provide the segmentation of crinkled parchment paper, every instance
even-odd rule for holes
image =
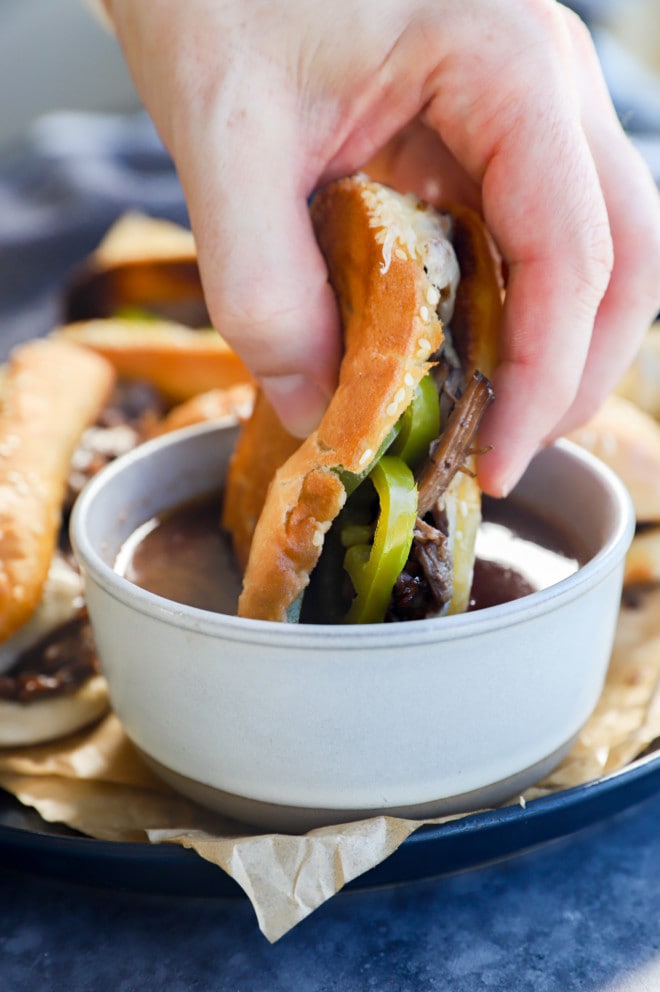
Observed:
[[[243,888],[254,908],[262,933],[274,942],[350,881],[389,857],[408,836],[424,823],[440,823],[449,818],[420,821],[381,816],[340,826],[315,829],[302,836],[261,833],[207,811],[174,793],[146,768],[113,714],[91,729],[59,743],[0,751],[0,785],[26,805],[34,807],[46,821],[65,824],[89,836],[106,840],[180,844],[223,869]],[[552,774],[517,800],[524,802],[596,779],[622,768],[660,738],[660,588],[644,595],[637,606],[621,608],[612,660],[601,699],[569,755]]]

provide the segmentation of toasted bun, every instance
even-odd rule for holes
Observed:
[[[109,704],[106,680],[102,675],[94,675],[81,685],[75,692],[36,700],[28,703],[0,700],[0,747],[15,747],[43,743],[69,735],[97,720],[109,710]]]
[[[239,607],[239,615],[281,621],[307,584],[322,551],[325,535],[345,502],[344,473],[362,476],[369,471],[386,439],[411,400],[416,387],[430,369],[430,359],[444,341],[442,317],[455,293],[459,275],[455,255],[447,239],[453,220],[432,210],[411,195],[404,197],[359,175],[332,184],[314,198],[311,210],[314,227],[340,307],[345,347],[338,386],[318,429],[299,446],[275,474],[253,536]],[[487,242],[483,237],[480,248],[474,248],[459,309],[465,340],[462,347],[468,368],[474,363],[494,364],[497,335],[485,344],[469,340],[470,334],[487,335],[499,325],[499,290]],[[457,500],[479,512],[480,501],[477,481],[466,476],[451,488]],[[496,313],[471,298],[470,282],[481,279],[482,257],[487,257],[489,296]],[[472,246],[471,222],[466,215],[457,219],[461,235]]]
[[[611,395],[593,417],[585,424],[571,433],[570,438],[597,456],[615,471],[626,486],[632,498],[637,521],[641,523],[660,522],[660,424],[630,401],[616,395]]]
[[[95,266],[99,269],[107,269],[130,262],[147,259],[180,260],[196,260],[196,249],[193,236],[190,230],[166,219],[152,217],[137,211],[129,211],[121,216],[108,230],[92,255]]]
[[[255,395],[255,387],[247,383],[240,383],[225,389],[215,389],[198,394],[170,409],[165,416],[158,420],[149,433],[150,438],[198,424],[212,421],[221,426],[234,426],[250,417],[254,405]]]
[[[302,443],[285,430],[264,394],[258,391],[251,417],[244,424],[230,462],[225,488],[223,503],[222,526],[231,535],[234,554],[238,565],[242,572],[246,569],[255,528],[264,504],[269,485],[276,471]]]
[[[209,318],[203,295],[193,236],[190,231],[170,222],[133,212],[125,215],[112,226],[96,250],[81,263],[71,275],[63,299],[63,323],[70,323],[97,318],[112,318],[123,308],[146,310],[195,327],[208,325]]]
[[[252,383],[252,377],[243,363],[234,352],[214,330],[196,330],[168,321],[145,321],[107,318],[80,322],[63,326],[51,334],[51,339],[67,341],[85,347],[102,356],[111,363],[119,377],[124,380],[149,382],[158,389],[165,398],[173,402],[183,402],[200,393],[218,389],[227,389],[238,384]]]

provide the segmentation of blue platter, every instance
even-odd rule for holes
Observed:
[[[516,855],[571,834],[602,821],[656,793],[660,788],[660,750],[655,750],[617,772],[587,784],[534,800],[523,807],[518,804],[475,814],[441,825],[424,826],[408,838],[389,859],[347,885],[348,889],[363,889],[435,877],[475,868]],[[239,886],[220,869],[191,852],[175,846],[101,841],[75,834],[62,827],[45,824],[37,814],[21,806],[11,795],[0,791],[0,866],[51,878],[95,886],[136,892],[182,896],[245,897]]]

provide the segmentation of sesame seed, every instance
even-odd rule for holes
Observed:
[[[402,403],[405,398],[406,394],[405,388],[401,387],[397,392],[394,397],[393,402],[398,405]]]
[[[432,306],[436,306],[440,300],[440,293],[438,289],[434,286],[430,285],[427,290],[426,295],[427,302]]]
[[[409,373],[406,373],[404,377],[404,381],[405,385],[409,387],[413,387],[415,381],[412,375],[408,372]]]
[[[320,530],[316,530],[312,537],[312,544],[316,547],[322,547],[324,540],[324,535]]]
[[[429,351],[431,346],[429,341],[425,338],[420,338],[418,341],[418,349],[425,352]]]
[[[428,308],[424,305],[422,305],[419,312],[421,317],[424,322],[428,321],[429,317],[429,312]]]
[[[386,409],[387,416],[393,416],[398,410],[398,404],[394,402],[391,402]]]
[[[371,459],[373,455],[373,452],[371,448],[367,448],[360,457],[359,462],[360,465],[363,465]]]

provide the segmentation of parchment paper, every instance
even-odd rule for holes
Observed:
[[[92,837],[106,840],[179,844],[218,866],[241,886],[253,905],[261,930],[270,942],[277,940],[350,881],[386,859],[423,823],[441,823],[456,817],[420,821],[381,816],[344,825],[315,829],[302,836],[260,832],[209,812],[173,792],[146,768],[112,713],[94,727],[56,744],[0,751],[0,785],[50,822],[62,823]],[[621,608],[615,645],[604,690],[595,711],[568,756],[550,776],[512,801],[526,804],[538,797],[586,783],[623,767],[660,738],[660,590],[645,593],[637,606]]]

